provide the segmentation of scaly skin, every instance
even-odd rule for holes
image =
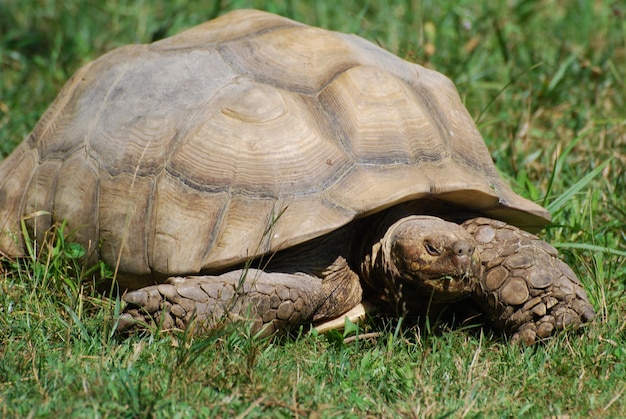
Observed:
[[[146,287],[126,294],[123,299],[129,304],[119,320],[118,330],[126,330],[137,325],[158,324],[164,329],[184,329],[192,325],[196,334],[208,333],[222,319],[252,321],[252,332],[268,335],[280,330],[287,330],[291,327],[311,321],[315,310],[321,305],[325,297],[321,279],[302,274],[268,273],[255,269],[233,271],[217,276],[199,276],[170,278],[167,283]]]
[[[475,290],[474,297],[501,329],[512,335],[512,341],[521,341],[528,345],[568,327],[575,327],[591,321],[596,315],[579,280],[571,269],[558,258],[558,252],[552,246],[533,235],[505,223],[485,218],[474,218],[462,224],[477,242],[484,272],[480,277],[479,286]]]

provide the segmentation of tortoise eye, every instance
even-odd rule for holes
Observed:
[[[424,245],[425,248],[428,253],[433,256],[438,256],[441,254],[440,250],[436,248],[433,244],[429,242],[425,242]]]

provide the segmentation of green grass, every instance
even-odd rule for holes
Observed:
[[[306,329],[292,336],[259,340],[242,327],[227,327],[206,338],[191,338],[182,334],[156,334],[120,338],[111,333],[111,320],[119,307],[95,294],[76,259],[78,249],[58,237],[51,239],[50,252],[15,263],[5,263],[0,275],[0,415],[4,417],[195,417],[199,416],[282,417],[296,416],[329,417],[412,417],[623,416],[626,412],[626,205],[626,7],[619,2],[583,0],[570,2],[523,0],[502,2],[486,1],[274,1],[63,1],[8,0],[0,3],[0,157],[5,157],[23,139],[77,67],[118,46],[163,38],[234,8],[254,7],[279,13],[310,24],[362,35],[401,56],[451,76],[476,121],[503,176],[522,194],[553,209],[554,223],[541,235],[557,246],[583,282],[598,313],[596,321],[579,334],[564,334],[534,348],[513,347],[488,331],[454,330],[428,333],[416,327],[398,328],[397,318],[368,326],[381,333],[377,338],[344,344],[332,336],[311,336]]]

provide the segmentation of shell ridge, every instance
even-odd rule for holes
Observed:
[[[88,130],[85,134],[84,144],[86,145],[87,154],[91,155],[91,148],[90,143],[93,139],[93,135],[100,120],[105,107],[104,105],[109,102],[110,95],[115,91],[115,89],[118,85],[120,80],[122,80],[124,75],[126,75],[130,68],[132,63],[136,60],[137,55],[133,55],[129,61],[124,61],[124,66],[113,82],[109,86],[103,100],[96,113],[90,121]]]
[[[71,100],[79,84],[82,83],[83,76],[88,73],[94,62],[90,62],[81,67],[70,79],[66,84],[48,109],[44,113],[29,136],[27,141],[31,143],[33,147],[45,146],[44,142],[44,138],[49,138],[53,136],[56,131],[56,128],[61,115],[65,112],[68,104]],[[43,154],[38,157],[43,159]]]
[[[172,163],[172,157],[181,150],[179,149],[185,146],[188,139],[201,129],[204,121],[201,116],[206,114],[206,111],[214,106],[214,99],[230,86],[237,83],[237,80],[242,77],[239,73],[229,82],[225,83],[213,92],[213,94],[205,100],[203,104],[198,107],[186,121],[187,122],[182,129],[178,129],[170,142],[170,147],[167,148],[166,153],[164,157],[163,170],[168,172],[173,176],[179,177],[174,170]],[[190,182],[185,184],[198,190],[204,190],[200,188],[192,185],[196,184]]]

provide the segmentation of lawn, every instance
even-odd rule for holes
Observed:
[[[406,59],[444,73],[455,82],[463,100],[477,124],[500,171],[518,193],[547,207],[554,220],[540,235],[555,246],[582,281],[598,314],[594,322],[579,332],[563,334],[532,347],[517,347],[487,328],[468,328],[438,324],[421,327],[385,317],[364,325],[358,333],[373,332],[373,337],[345,342],[339,334],[318,335],[303,327],[298,334],[260,339],[243,326],[227,326],[202,339],[181,333],[151,333],[120,338],[111,331],[112,317],[120,307],[96,294],[88,282],[80,281],[76,247],[57,236],[47,254],[19,261],[4,260],[0,268],[0,416],[5,417],[514,417],[617,417],[626,415],[626,79],[626,6],[613,0],[421,1],[404,0],[282,1],[181,1],[10,0],[0,2],[0,159],[5,158],[28,133],[76,68],[121,45],[156,41],[234,9],[251,7],[274,12],[313,25],[360,35]]]

